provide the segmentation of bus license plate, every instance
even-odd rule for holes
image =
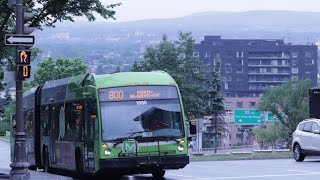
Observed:
[[[143,132],[142,135],[142,137],[152,137],[152,132]]]

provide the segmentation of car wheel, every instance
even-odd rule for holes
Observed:
[[[161,169],[157,169],[156,171],[152,172],[152,174],[153,178],[158,180],[159,179],[163,179],[165,174],[165,170]]]
[[[305,156],[302,152],[301,148],[299,144],[295,144],[293,150],[294,159],[298,162],[302,162],[305,158]]]

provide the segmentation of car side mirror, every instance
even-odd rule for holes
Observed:
[[[314,130],[313,133],[316,134],[320,134],[320,130]]]

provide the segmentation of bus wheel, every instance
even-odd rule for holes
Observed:
[[[156,171],[152,172],[152,175],[154,179],[163,179],[165,174],[165,170],[161,169],[157,169]]]
[[[43,152],[43,168],[45,172],[50,172],[49,163],[49,155],[47,147],[44,147]]]
[[[84,166],[80,151],[79,148],[76,152],[75,157],[76,155],[76,177],[80,178],[78,179],[84,178],[82,177],[84,174]]]
[[[27,169],[31,170],[35,170],[36,171],[37,170],[37,166],[31,166]]]

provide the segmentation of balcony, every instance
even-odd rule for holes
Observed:
[[[283,80],[250,80],[247,82],[252,83],[268,83],[272,84],[277,83],[284,83],[287,81]]]
[[[249,56],[248,59],[290,59],[290,56]]]
[[[247,74],[252,75],[290,75],[290,72],[279,72],[275,73],[265,72],[250,72]]]
[[[280,65],[264,64],[266,65],[262,64],[248,64],[249,67],[290,67],[290,64]]]

